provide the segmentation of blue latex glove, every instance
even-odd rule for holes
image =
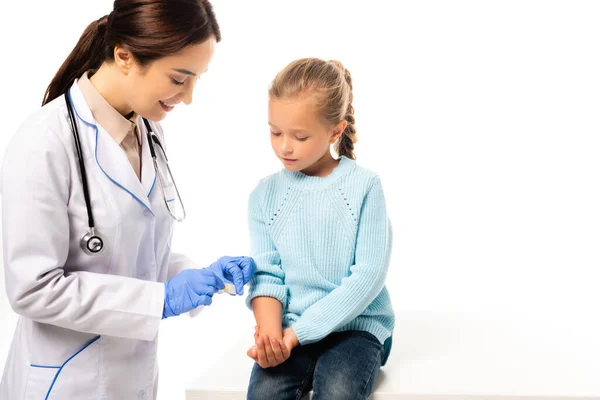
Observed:
[[[256,267],[253,259],[249,257],[233,257],[225,256],[220,258],[208,268],[211,270],[225,283],[232,284],[235,286],[237,295],[242,295],[244,292],[244,285],[247,284],[254,273]]]
[[[213,295],[225,287],[223,282],[211,269],[206,268],[202,269],[185,269],[165,283],[165,296],[163,312],[163,319],[169,317],[176,316],[196,308],[201,305],[207,306],[211,304]]]

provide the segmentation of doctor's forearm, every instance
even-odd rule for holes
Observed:
[[[88,333],[144,340],[153,340],[156,336],[162,315],[164,300],[164,284],[140,280],[126,277],[80,271],[66,276],[57,270],[50,273],[53,277],[37,282],[33,289],[26,289],[24,282],[9,290],[9,299],[14,312],[36,321]]]
[[[259,334],[266,334],[271,338],[282,339],[282,305],[280,301],[271,297],[260,297],[257,297],[252,300],[252,307],[258,328],[259,328]]]
[[[171,251],[169,260],[167,280],[171,279],[178,274],[183,270],[189,268],[202,268],[186,256],[182,254]]]

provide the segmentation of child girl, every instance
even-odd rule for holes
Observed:
[[[258,266],[251,283],[247,303],[254,313],[256,321],[255,344],[247,353],[256,361],[249,383],[248,399],[271,400],[299,399],[313,389],[313,400],[368,399],[380,368],[390,353],[394,315],[388,292],[384,285],[390,257],[392,239],[381,182],[376,174],[355,164],[353,150],[356,139],[351,76],[341,63],[310,58],[293,61],[274,78],[269,90],[269,123],[273,151],[285,167],[282,171],[261,180],[250,196],[249,215],[252,254]],[[329,150],[332,144],[340,158],[334,158]]]

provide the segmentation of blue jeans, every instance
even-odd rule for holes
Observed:
[[[247,400],[299,400],[313,389],[313,400],[352,400],[367,399],[371,393],[382,362],[383,346],[374,335],[360,330],[334,333],[317,343],[296,347],[292,352],[290,358],[278,366],[264,369],[257,364],[253,368],[249,384],[247,396]]]

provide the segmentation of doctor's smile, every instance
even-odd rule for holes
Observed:
[[[163,101],[159,101],[160,104],[165,111],[168,112],[174,109],[174,108],[176,104],[170,104],[166,102]]]

